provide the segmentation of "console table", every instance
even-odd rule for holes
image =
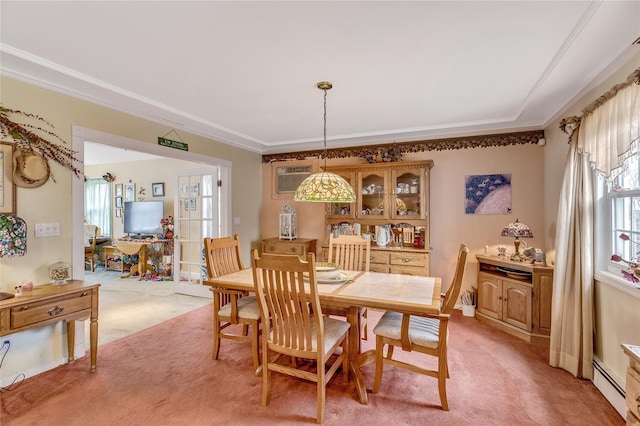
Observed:
[[[24,291],[22,295],[0,301],[0,336],[3,336],[56,322],[62,320],[66,322],[67,332],[68,362],[72,363],[74,359],[75,333],[75,320],[81,320],[90,319],[90,353],[91,359],[90,372],[96,372],[98,332],[98,291],[101,284],[87,284],[79,280],[72,280],[66,285],[47,284],[33,287],[33,291]]]

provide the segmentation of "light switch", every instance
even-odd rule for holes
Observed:
[[[59,223],[39,223],[35,225],[35,237],[39,238],[46,237],[60,236],[60,227]]]
[[[234,225],[240,225],[240,218],[238,217],[234,217]]]

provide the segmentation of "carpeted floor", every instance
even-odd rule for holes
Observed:
[[[313,383],[275,374],[270,406],[261,406],[262,381],[253,374],[249,346],[244,342],[223,341],[219,360],[211,361],[211,306],[208,305],[122,339],[100,346],[98,354],[98,372],[89,374],[87,357],[26,380],[18,389],[1,394],[0,424],[5,425],[253,425],[307,424],[315,422],[316,389]],[[339,374],[327,386],[325,424],[334,425],[424,425],[623,425],[624,421],[590,381],[576,379],[568,373],[548,366],[546,348],[528,344],[456,312],[450,326],[450,377],[448,381],[449,413],[440,410],[436,379],[389,367],[385,368],[381,390],[377,395],[369,394],[369,406],[359,405],[353,383],[343,384]],[[373,363],[362,369],[367,387],[371,389],[374,367]],[[369,310],[370,328],[378,320],[380,312]],[[365,344],[365,349],[375,346],[373,336]],[[405,357],[426,359],[419,354],[401,354]]]

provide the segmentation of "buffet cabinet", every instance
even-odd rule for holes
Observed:
[[[519,262],[511,261],[501,257],[476,255],[478,267],[477,289],[478,293],[476,315],[478,320],[494,325],[511,334],[531,342],[536,341],[548,344],[551,327],[551,303],[553,287],[553,267],[543,266],[526,262]]]
[[[308,253],[316,253],[316,239],[311,239],[299,238],[292,240],[287,240],[276,238],[262,239],[262,253],[281,254],[296,254],[303,259],[306,259]]]

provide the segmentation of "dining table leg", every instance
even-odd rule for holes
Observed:
[[[355,381],[356,388],[360,403],[364,405],[368,405],[368,395],[364,384],[364,380],[360,371],[360,329],[360,324],[358,318],[358,312],[359,308],[353,306],[348,309],[347,320],[351,326],[349,333],[349,341],[350,369]]]

